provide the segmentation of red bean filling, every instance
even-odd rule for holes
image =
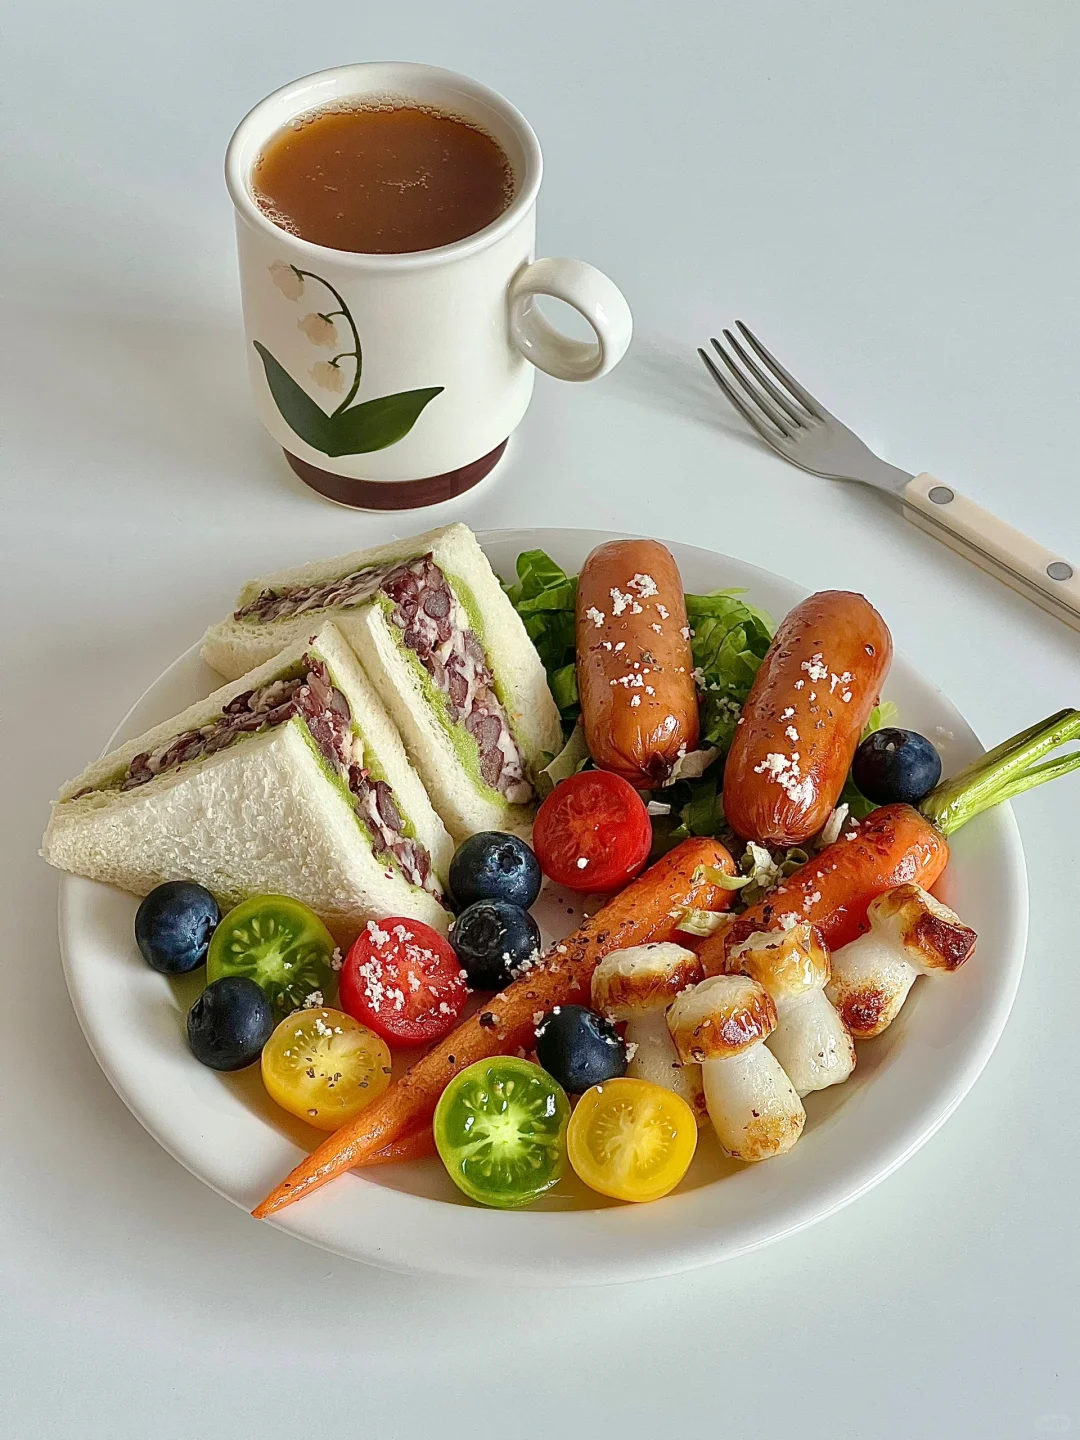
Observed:
[[[263,590],[255,600],[234,612],[234,620],[264,623],[317,609],[351,607],[365,603],[376,593],[385,577],[393,571],[394,565],[360,569],[333,582],[316,585],[294,587],[278,592],[268,589]]]
[[[346,782],[357,812],[372,836],[374,855],[384,865],[395,861],[408,881],[442,898],[439,885],[432,873],[429,853],[415,838],[409,838],[391,786],[385,780],[374,778],[364,766],[353,759],[352,713],[345,695],[332,684],[326,665],[314,655],[304,656],[305,673],[287,680],[278,680],[236,696],[217,719],[200,728],[183,733],[152,752],[136,754],[116,787],[127,792],[198,757],[220,751],[246,734],[264,733],[299,714],[324,758]]]
[[[480,772],[485,782],[513,804],[526,804],[535,797],[519,747],[515,741],[504,708],[495,693],[494,683],[480,640],[470,626],[461,623],[450,585],[430,554],[390,567],[368,567],[326,585],[299,587],[277,593],[266,589],[250,604],[235,612],[234,619],[264,622],[321,608],[358,606],[367,602],[381,589],[395,605],[390,620],[401,630],[404,643],[415,653],[439,692],[444,695],[452,722],[463,725],[478,745]]]

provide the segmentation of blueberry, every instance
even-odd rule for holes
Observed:
[[[212,894],[200,885],[174,880],[158,886],[145,897],[138,908],[135,921],[135,938],[140,952],[151,967],[164,974],[184,974],[205,963],[211,936],[220,919],[220,911]]]
[[[521,967],[537,956],[540,946],[540,930],[529,913],[518,906],[499,900],[482,900],[469,905],[459,916],[450,929],[449,939],[474,989],[487,990],[501,989],[512,980]]]
[[[923,799],[937,784],[941,775],[941,761],[938,752],[928,739],[916,732],[897,728],[884,728],[873,733],[860,744],[854,758],[852,777],[859,791],[869,800],[877,804],[904,803],[914,804]]]
[[[541,1066],[571,1094],[581,1094],[593,1086],[624,1075],[627,1067],[627,1053],[625,1044],[610,1021],[587,1008],[575,1005],[557,1007],[544,1016],[536,1031],[536,1055]]]
[[[527,910],[535,901],[543,883],[540,866],[531,848],[516,835],[491,830],[472,835],[457,849],[449,868],[449,885],[455,901],[462,908],[480,900],[502,900]]]
[[[272,1008],[268,997],[256,982],[244,976],[225,976],[206,987],[189,1011],[187,1022],[189,1045],[196,1059],[203,1064],[220,1071],[238,1070],[255,1063],[275,1028]]]

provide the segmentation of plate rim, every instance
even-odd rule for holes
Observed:
[[[310,1204],[291,1208],[266,1222],[279,1231],[346,1258],[401,1273],[549,1286],[622,1283],[677,1273],[745,1254],[805,1229],[846,1207],[889,1177],[938,1132],[966,1097],[993,1054],[1012,1010],[1024,966],[1029,920],[1029,885],[1023,846],[1012,807],[998,806],[1002,829],[999,839],[1014,888],[1009,898],[1010,934],[1004,938],[1004,952],[1013,957],[1003,984],[998,985],[991,1014],[972,1044],[950,1093],[929,1120],[901,1125],[899,1135],[905,1137],[882,1164],[870,1164],[808,1196],[793,1192],[787,1197],[785,1222],[741,1226],[745,1233],[728,1243],[714,1232],[679,1244],[675,1226],[664,1244],[631,1255],[607,1254],[584,1261],[576,1257],[568,1271],[546,1249],[546,1232],[568,1218],[565,1212],[523,1212],[510,1216],[477,1207],[449,1206],[438,1199],[377,1187],[406,1210],[449,1212],[482,1245],[481,1229],[524,1220],[535,1230],[526,1254],[510,1262],[490,1258],[466,1240],[456,1252],[416,1259],[402,1252],[401,1246],[349,1245],[334,1237],[333,1191],[327,1191],[330,1227],[315,1223],[316,1209]],[[63,973],[79,1025],[95,1060],[128,1110],[171,1158],[224,1199],[246,1211],[249,1203],[218,1185],[138,1103],[98,1035],[81,1000],[82,979],[72,961],[78,938],[72,933],[75,886],[95,883],[62,873],[58,886],[57,917]],[[562,536],[590,546],[615,538],[647,538],[620,532],[574,527],[519,526],[476,531],[481,547],[518,544],[523,548],[549,547]],[[811,592],[799,582],[734,556],[680,541],[666,541],[676,551],[694,551],[709,562],[730,563],[774,586],[804,596]],[[198,661],[201,639],[168,664],[127,709],[101,751],[107,754],[144,702],[176,672]],[[922,685],[958,714],[962,714],[942,689],[915,667],[901,649],[895,652]],[[568,1212],[580,1216],[632,1216],[658,1207],[624,1207]],[[961,717],[981,746],[982,741],[965,717]]]

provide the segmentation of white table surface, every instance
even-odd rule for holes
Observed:
[[[574,1293],[518,1293],[404,1279],[334,1259],[248,1220],[176,1166],[122,1107],[88,1053],[65,995],[54,930],[56,878],[34,855],[51,793],[99,747],[131,700],[220,613],[247,575],[459,517],[478,528],[563,523],[653,533],[726,550],[811,585],[863,589],[886,613],[899,644],[993,741],[1080,697],[1077,636],[967,565],[870,496],[789,470],[746,436],[701,375],[692,347],[739,315],[815,390],[893,463],[934,472],[1067,555],[1080,558],[1075,429],[1078,380],[1076,253],[1077,10],[1065,0],[913,4],[583,1],[284,5],[282,1],[35,3],[10,18],[5,98],[4,359],[8,366],[2,553],[4,921],[0,946],[0,1433],[8,1440],[214,1440],[339,1433],[374,1437],[579,1436],[1021,1437],[1078,1432],[1080,956],[1076,939],[1076,778],[1022,799],[1017,810],[1031,869],[1033,919],[1027,968],[1014,1015],[989,1068],[955,1117],[903,1170],[852,1207],[798,1237],[721,1267],[662,1282]],[[638,335],[621,369],[587,389],[541,381],[502,471],[464,500],[409,518],[348,514],[300,488],[253,419],[242,357],[230,214],[219,167],[231,126],[259,96],[297,74],[356,58],[416,58],[468,71],[507,93],[532,120],[547,154],[540,251],[581,255],[610,270],[634,307]]]

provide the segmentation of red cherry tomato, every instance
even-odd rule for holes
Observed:
[[[534,824],[533,845],[544,875],[567,888],[585,892],[608,892],[623,886],[646,866],[652,843],[652,826],[644,801],[626,780],[607,771],[582,771],[560,783],[541,805]]]
[[[449,942],[430,927],[415,920],[395,917],[378,922],[368,922],[348,953],[339,977],[339,1002],[342,1009],[392,1044],[415,1045],[438,1040],[455,1026],[465,1007],[468,993],[466,979],[460,963]]]

